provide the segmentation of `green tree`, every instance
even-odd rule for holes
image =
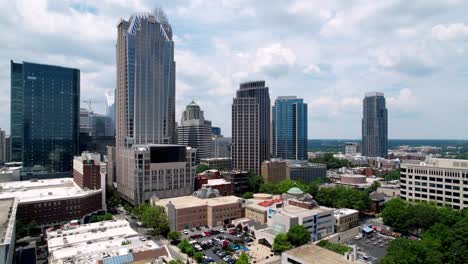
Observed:
[[[178,245],[178,248],[184,253],[186,253],[188,249],[192,247],[188,240],[187,239],[183,239]]]
[[[169,264],[184,264],[183,261],[179,260],[172,260],[167,263]]]
[[[315,182],[311,182],[310,184],[309,182],[309,186],[308,193],[314,197],[316,196],[319,190],[319,184]]]
[[[325,164],[327,167],[327,169],[337,169],[343,167],[351,167],[351,163],[349,161],[342,159],[335,158],[333,155],[333,153],[325,153],[323,156],[309,161],[316,163]]]
[[[327,240],[321,240],[317,245],[321,247],[325,248],[340,254],[343,255],[347,252],[352,250],[352,248],[348,246],[341,244],[337,243],[333,243]]]
[[[193,257],[196,261],[198,263],[203,263],[204,258],[204,254],[200,252],[196,252],[193,256]]]
[[[146,209],[152,207],[148,204],[141,204],[137,206],[136,206],[131,209],[131,214],[136,217],[140,218],[141,217],[143,213]]]
[[[210,169],[210,167],[206,165],[202,164],[199,164],[196,169],[196,173],[198,174]]]
[[[141,216],[141,221],[143,225],[147,227],[152,228],[155,235],[161,235],[166,236],[169,232],[170,231],[168,218],[166,213],[164,207],[160,206],[150,207],[152,206],[148,206],[146,207],[145,207],[143,212]]]
[[[90,221],[91,223],[105,221],[112,220],[113,218],[112,214],[108,213],[103,214],[105,215],[93,215],[90,219]]]
[[[247,192],[243,194],[242,197],[244,199],[249,199],[253,198],[253,193],[251,192]]]
[[[311,238],[310,237],[310,232],[302,225],[296,225],[292,227],[291,227],[287,233],[287,237],[289,242],[295,247],[303,245],[309,242]]]
[[[273,194],[279,194],[278,187],[278,185],[273,183],[267,182],[269,183],[264,183],[260,188],[260,192],[264,193]]]
[[[279,194],[287,193],[288,190],[294,187],[296,187],[300,189],[304,192],[306,193],[309,191],[309,187],[305,184],[301,182],[294,181],[290,179],[286,179],[278,183],[277,190]]]
[[[40,229],[36,221],[34,220],[30,221],[24,220],[17,220],[16,223],[16,237],[17,239],[32,235],[37,232],[34,232]]]
[[[281,233],[275,236],[274,242],[272,247],[273,251],[278,252],[282,252],[288,250],[292,248],[292,244],[288,241],[288,237],[287,234],[286,234]]]
[[[236,262],[236,264],[249,264],[249,259],[247,254],[243,252],[242,254],[241,252],[241,254]]]
[[[326,206],[338,208],[350,208],[360,210],[367,210],[369,203],[369,199],[367,191],[364,191],[352,188],[341,186],[332,187],[320,188],[315,196],[315,200],[320,204]]]
[[[264,182],[263,178],[255,173],[249,172],[248,179],[249,190],[254,193],[258,192],[259,191],[261,186]]]
[[[107,202],[109,209],[113,209],[120,205],[120,198],[118,192],[113,188],[107,188],[106,191]]]
[[[378,181],[374,181],[371,185],[371,186],[367,188],[367,191],[370,193],[376,191],[377,191],[377,190],[381,185]]]
[[[412,240],[399,238],[394,240],[390,242],[388,249],[387,255],[379,262],[382,264],[406,264],[410,263],[419,264],[436,264],[441,263],[441,257],[440,253],[432,248],[426,246],[423,241],[414,241]]]
[[[385,182],[386,181],[399,180],[400,178],[400,170],[398,169],[394,169],[396,170],[393,170],[384,175]]]
[[[168,239],[172,240],[176,240],[180,239],[180,233],[176,231],[170,231],[168,234]]]
[[[401,199],[392,199],[386,203],[381,215],[385,224],[394,227],[396,231],[403,232],[408,231],[408,222],[412,217],[412,211],[410,207],[407,202]]]

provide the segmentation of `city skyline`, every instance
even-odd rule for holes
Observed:
[[[188,101],[195,99],[205,111],[206,118],[225,131],[225,136],[230,136],[230,104],[239,83],[249,80],[264,79],[269,83],[271,98],[292,94],[303,98],[309,106],[309,139],[328,138],[360,138],[361,99],[368,91],[377,91],[386,93],[389,113],[389,138],[466,139],[467,123],[463,122],[466,97],[465,61],[467,56],[461,41],[467,37],[468,20],[463,15],[467,8],[466,4],[456,1],[405,4],[397,1],[390,3],[354,3],[340,4],[297,1],[281,5],[272,1],[267,7],[263,2],[186,3],[167,1],[158,3],[165,9],[177,31],[174,37],[177,68],[176,120],[180,120],[180,115]],[[32,3],[17,2],[13,3],[0,3],[2,10],[8,10],[0,24],[2,31],[14,37],[3,43],[0,55],[0,110],[7,114],[0,116],[0,126],[9,132],[9,61],[31,61],[81,69],[82,74],[82,99],[96,99],[96,112],[105,113],[105,94],[115,88],[115,26],[120,17],[126,17],[128,13],[155,9],[152,1],[114,4],[36,1]],[[201,17],[202,10],[217,15]],[[23,17],[23,23],[15,23],[17,17]],[[446,105],[451,107],[427,107],[431,105]],[[290,21],[290,26],[284,27],[284,20]],[[35,40],[27,43],[21,42],[26,38]],[[274,22],[268,17],[279,17]]]

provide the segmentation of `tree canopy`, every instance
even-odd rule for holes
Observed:
[[[317,193],[315,199],[320,205],[337,208],[350,208],[358,210],[366,210],[369,205],[369,201],[368,192],[366,191],[356,189],[342,186],[332,187],[320,188]]]
[[[204,258],[204,254],[200,252],[196,252],[193,256],[193,257],[197,263],[203,263]]]
[[[93,215],[90,219],[90,223],[99,222],[103,221],[112,220],[113,218],[112,214],[108,213],[103,214],[105,215]]]
[[[287,234],[281,233],[279,234],[277,234],[274,240],[273,246],[272,247],[273,251],[278,252],[282,252],[288,250],[292,248],[292,244],[288,241],[288,237]]]
[[[289,242],[295,247],[303,245],[309,242],[311,238],[310,236],[310,232],[302,225],[296,225],[292,227],[291,227],[287,233],[287,237]]]
[[[392,226],[398,231],[405,233],[411,232],[420,234],[421,240],[410,240],[405,238],[397,239],[391,242],[388,249],[388,254],[380,262],[385,264],[396,263],[468,263],[468,226],[468,214],[466,210],[458,211],[445,207],[438,207],[432,204],[426,203],[420,203],[412,204],[400,199],[393,199],[386,203],[382,215],[385,224]]]
[[[170,231],[168,234],[168,239],[172,240],[176,240],[180,239],[180,233],[176,231]]]
[[[249,171],[248,179],[248,183],[250,192],[256,193],[259,192],[260,188],[264,183],[264,179],[260,176],[254,173],[250,172]]]
[[[325,164],[327,167],[327,169],[337,169],[343,167],[351,167],[351,163],[347,160],[335,158],[333,155],[333,153],[326,153],[321,157],[309,160],[312,162],[315,163]]]
[[[132,209],[132,214],[140,218],[143,225],[149,228],[152,228],[154,235],[160,235],[167,236],[170,230],[169,225],[168,218],[164,208],[165,207],[159,206],[152,207],[150,204],[144,204],[136,207]]]
[[[400,178],[400,170],[398,169],[394,169],[396,170],[393,170],[389,172],[383,176],[385,180],[386,181],[399,180]]]
[[[241,254],[236,262],[236,264],[249,264],[249,259],[247,254],[243,252],[242,254],[241,252]]]
[[[244,199],[249,199],[253,198],[253,192],[247,192],[243,194],[242,197]]]
[[[197,165],[196,170],[196,174],[198,174],[210,169],[210,167],[206,165],[202,164],[198,164],[200,165]]]

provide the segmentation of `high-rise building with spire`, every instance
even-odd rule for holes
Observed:
[[[175,116],[175,73],[174,46],[172,28],[161,8],[153,12],[137,13],[132,15],[128,21],[121,19],[117,26],[117,83],[115,96],[116,116],[116,139],[115,160],[111,161],[116,173],[117,189],[121,197],[134,205],[146,202],[152,197],[167,198],[184,195],[193,193],[196,150],[179,145],[173,145],[176,141]]]

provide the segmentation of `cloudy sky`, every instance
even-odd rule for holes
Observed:
[[[104,112],[106,95],[115,88],[115,53],[116,25],[120,18],[128,19],[132,12],[150,11],[157,6],[163,7],[173,27],[177,68],[177,120],[186,105],[193,99],[201,105],[206,117],[222,128],[224,134],[230,136],[232,98],[240,82],[255,79],[264,79],[269,87],[272,101],[278,96],[295,95],[303,98],[309,103],[309,138],[359,138],[361,132],[362,100],[365,92],[380,91],[385,93],[389,115],[389,138],[445,138],[468,139],[468,15],[468,2],[460,0],[425,0],[347,1],[294,0],[290,1],[260,0],[253,1],[235,0],[148,1],[142,0],[58,1],[36,0],[0,0],[0,113],[0,127],[9,131],[10,110],[10,60],[45,63],[79,68],[81,72],[81,100],[92,99],[98,112]]]

